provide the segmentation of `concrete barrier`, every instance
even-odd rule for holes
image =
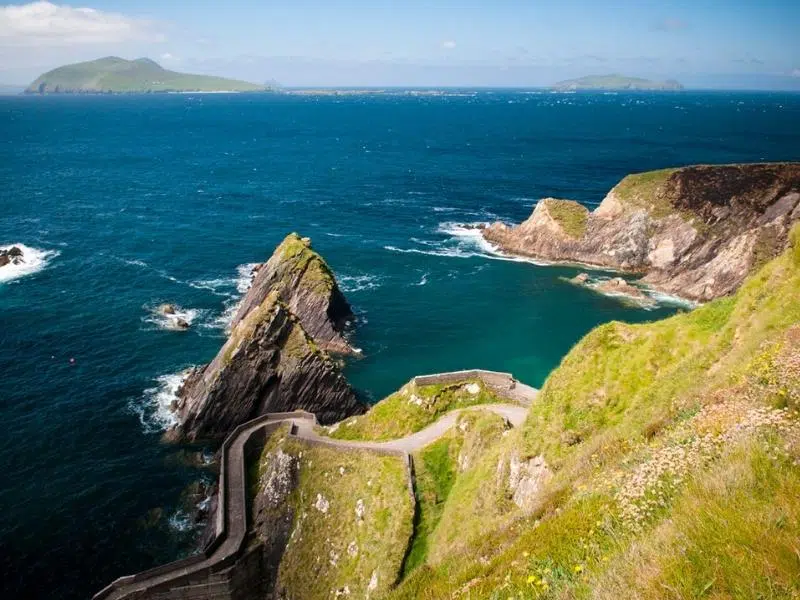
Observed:
[[[466,370],[425,375],[413,377],[413,381],[416,386],[437,385],[445,385],[458,383],[472,379],[478,379],[488,386],[501,389],[511,389],[515,386],[516,381],[512,374],[508,373],[483,370],[477,369]]]

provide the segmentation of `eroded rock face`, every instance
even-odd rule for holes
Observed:
[[[254,309],[268,293],[277,292],[279,298],[299,320],[308,335],[324,350],[339,353],[350,353],[354,351],[342,334],[345,327],[353,318],[351,307],[340,290],[333,274],[327,264],[311,247],[310,240],[293,233],[288,236],[277,248],[269,260],[255,269],[251,289],[242,302],[233,320],[233,328]]]
[[[581,236],[570,235],[568,222],[556,218],[554,200],[548,199],[538,203],[529,219],[514,228],[498,223],[485,228],[482,235],[505,252],[547,260],[590,264],[640,274],[644,283],[662,291],[694,300],[705,301],[734,292],[750,272],[784,250],[791,225],[800,218],[800,163],[757,163],[744,165],[694,166],[628,176],[612,189],[594,212],[588,214]]]
[[[519,454],[513,453],[509,461],[508,488],[513,501],[518,507],[527,512],[534,508],[542,488],[552,476],[552,472],[541,455],[525,460],[520,459]]]
[[[303,409],[316,414],[320,423],[331,423],[365,411],[366,407],[359,401],[337,364],[306,330],[300,317],[293,312],[285,299],[295,302],[308,322],[332,344],[347,343],[332,336],[338,334],[326,315],[341,314],[341,300],[335,300],[338,289],[326,284],[329,298],[333,298],[339,308],[329,310],[318,298],[316,290],[304,291],[307,282],[302,274],[279,280],[269,274],[285,273],[294,274],[294,254],[287,257],[283,254],[287,243],[298,243],[307,250],[308,244],[294,235],[288,237],[258,274],[256,284],[247,293],[228,339],[212,362],[191,372],[178,394],[175,408],[180,424],[167,434],[168,439],[189,440],[222,438],[240,424],[266,413]],[[317,320],[302,303],[304,297],[325,315]],[[263,284],[267,277],[276,283],[274,290]],[[282,257],[289,265],[279,264]],[[310,260],[322,260],[315,254]]]

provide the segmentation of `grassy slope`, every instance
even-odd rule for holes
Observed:
[[[300,459],[299,484],[288,500],[296,506],[293,532],[279,567],[279,577],[283,585],[292,592],[292,597],[306,599],[329,598],[346,588],[356,597],[383,594],[397,579],[412,530],[413,507],[407,489],[405,465],[398,457],[380,456],[367,452],[349,452],[308,445],[285,437],[286,431],[274,434],[266,447],[259,463],[259,472],[250,474],[250,480],[257,482],[266,463],[278,449]],[[328,503],[326,513],[316,508],[318,495]],[[356,511],[360,499],[364,504],[363,518],[359,518]],[[370,581],[375,581],[375,588],[369,592]]]
[[[458,384],[417,386],[412,382],[373,406],[366,414],[349,419],[331,427],[322,428],[320,432],[338,439],[363,440],[387,440],[402,437],[420,430],[434,422],[450,410],[481,404],[509,401],[499,398],[479,380],[466,380]],[[480,390],[474,395],[465,389],[468,384],[476,384]]]
[[[130,61],[114,57],[108,57],[99,60],[63,66],[43,74],[29,86],[28,91],[37,91],[42,83],[46,83],[46,90],[52,92],[58,86],[61,91],[105,91],[125,93],[134,92],[193,91],[263,91],[264,86],[241,81],[211,76],[178,73],[164,69],[154,62],[147,59],[141,59]]]
[[[575,201],[569,200],[547,199],[545,202],[549,213],[553,219],[557,221],[563,230],[571,237],[576,239],[580,238],[585,234],[587,226],[589,212],[584,206]]]
[[[792,248],[748,280],[735,297],[718,300],[692,312],[655,323],[636,326],[612,323],[597,328],[574,348],[548,380],[523,429],[497,438],[452,486],[434,531],[427,534],[426,563],[414,570],[390,596],[394,598],[492,598],[581,597],[620,598],[749,597],[784,598],[800,596],[800,557],[797,546],[800,530],[800,227],[794,228]],[[543,456],[555,471],[531,513],[525,514],[506,503],[505,482],[499,475],[505,456],[514,451]]]

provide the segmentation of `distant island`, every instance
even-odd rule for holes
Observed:
[[[127,60],[117,57],[106,57],[97,60],[66,65],[47,72],[39,77],[24,90],[28,94],[51,94],[56,93],[75,94],[195,92],[243,92],[266,91],[266,86],[243,81],[212,76],[181,73],[165,69],[153,60],[146,58]]]
[[[616,74],[611,75],[589,76],[566,80],[554,84],[550,88],[557,91],[612,91],[625,90],[648,91],[677,91],[683,89],[683,85],[674,80],[660,81],[655,81],[642,78],[624,76]]]

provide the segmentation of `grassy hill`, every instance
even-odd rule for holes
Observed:
[[[616,74],[611,75],[589,76],[561,81],[553,85],[552,89],[560,91],[585,90],[595,90],[599,91],[608,90],[672,91],[682,90],[683,86],[675,80],[657,81],[634,77],[628,77]]]
[[[547,380],[523,427],[510,431],[471,425],[440,448],[429,447],[416,462],[422,516],[433,515],[416,526],[425,543],[416,543],[412,567],[389,598],[638,598],[800,598],[800,294],[800,224],[792,231],[792,247],[759,270],[733,295],[662,321],[637,326],[614,322],[598,327],[577,344]],[[465,435],[480,436],[480,452],[470,454],[465,468]]]
[[[407,553],[396,586],[375,591],[374,599],[567,599],[800,598],[800,255],[800,223],[791,232],[789,249],[754,273],[735,294],[661,321],[635,325],[613,322],[599,326],[580,341],[549,376],[522,426],[510,429],[500,417],[476,410],[462,416],[446,435],[414,454],[417,508]],[[419,421],[408,395],[401,392],[376,405],[368,414],[341,425],[343,437],[382,439],[384,429],[397,436]],[[367,572],[335,572],[315,593],[297,584],[303,598],[330,597],[333,585],[362,590]],[[303,547],[318,549],[317,561],[333,538],[330,526],[311,533],[303,526]],[[401,545],[408,531],[395,522],[397,535],[362,536],[359,545]],[[343,459],[335,453],[329,457],[315,456],[312,464],[329,479]],[[282,561],[281,569],[307,574],[308,563],[299,566],[291,557]],[[402,475],[386,472],[387,482],[401,490]],[[367,485],[374,484],[381,469],[372,467]],[[409,516],[398,508],[393,517],[408,524]],[[382,548],[394,570],[397,556]]]
[[[264,86],[242,81],[212,76],[188,74],[167,70],[152,60],[144,58],[129,61],[118,57],[107,57],[92,61],[73,64],[60,67],[43,74],[27,87],[25,93],[133,93],[194,91],[205,92],[232,91],[265,91]]]

